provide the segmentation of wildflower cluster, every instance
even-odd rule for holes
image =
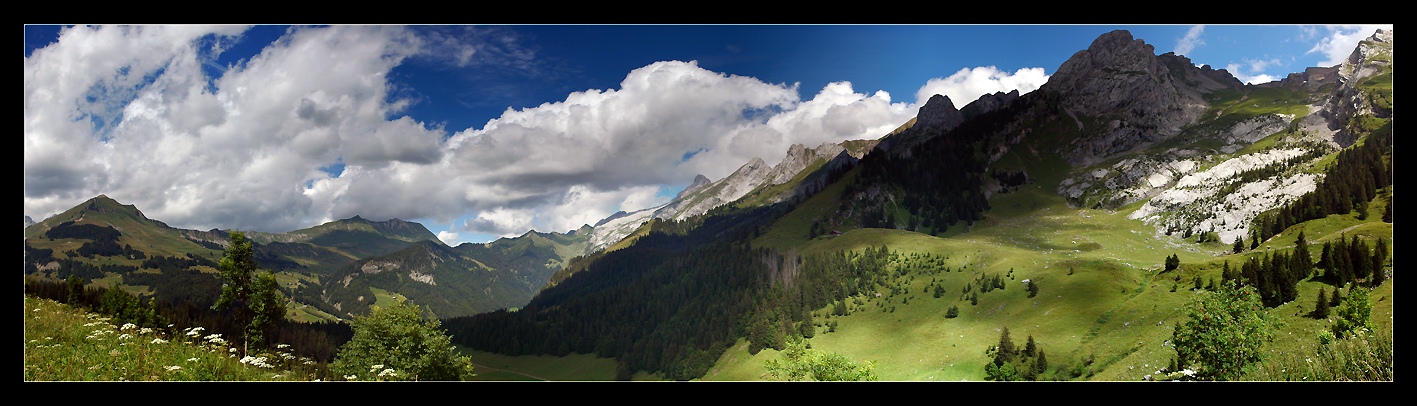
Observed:
[[[26,296],[26,307],[24,380],[29,381],[246,381],[269,380],[316,380],[323,367],[312,360],[290,354],[289,345],[280,345],[270,353],[253,353],[243,358],[237,355],[239,349],[230,347],[221,334],[209,334],[203,327],[193,327],[182,330],[144,328],[132,323],[113,325],[109,319],[51,302]]]

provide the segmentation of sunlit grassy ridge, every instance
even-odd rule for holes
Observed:
[[[242,355],[239,349],[229,347],[219,335],[206,334],[199,328],[169,333],[159,330],[139,327],[128,324],[119,326],[109,323],[107,318],[54,301],[26,296],[24,300],[24,381],[307,381],[319,379],[318,368],[314,362],[284,353]]]
[[[994,196],[990,217],[969,231],[942,238],[901,230],[857,229],[807,242],[803,225],[830,212],[827,207],[813,208],[815,197],[787,216],[754,243],[808,253],[885,246],[897,253],[895,277],[876,291],[847,300],[853,312],[846,316],[832,316],[830,305],[813,313],[818,333],[810,340],[815,348],[842,354],[857,360],[875,360],[881,380],[920,381],[983,380],[987,349],[998,342],[1001,329],[1008,327],[1016,344],[1033,336],[1054,367],[1050,378],[1117,381],[1141,380],[1167,366],[1176,353],[1168,344],[1176,324],[1186,321],[1181,309],[1203,292],[1192,287],[1194,279],[1219,280],[1225,260],[1235,267],[1254,254],[1291,249],[1300,230],[1304,231],[1317,261],[1318,245],[1340,236],[1391,239],[1392,224],[1343,214],[1304,223],[1262,243],[1258,250],[1232,255],[1228,244],[1205,243],[1160,234],[1152,227],[1126,217],[1136,204],[1115,211],[1070,209],[1041,182],[1014,193]],[[1320,288],[1333,288],[1310,279],[1299,284],[1299,298],[1269,311],[1280,322],[1267,352],[1302,355],[1316,351],[1318,334],[1327,330],[1333,321],[1306,317]],[[753,356],[736,347],[725,354],[704,380],[760,380],[764,362],[779,355],[771,348]],[[1373,321],[1379,332],[1391,330],[1391,279],[1373,293]],[[962,289],[985,276],[1008,275],[1006,288],[979,295],[977,305],[966,299]],[[1164,257],[1175,253],[1184,265],[1177,271],[1162,273]],[[1023,279],[1029,279],[1041,287],[1037,297],[1028,298]],[[931,285],[944,285],[945,296],[933,298]],[[960,309],[959,317],[950,319],[943,315],[953,305]],[[1376,200],[1369,212],[1381,212],[1382,200]]]

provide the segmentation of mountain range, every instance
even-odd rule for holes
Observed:
[[[1037,327],[1038,334],[1075,334],[1057,353],[1075,361],[1116,345],[1097,332],[1118,329],[1111,317],[1174,319],[1177,311],[1159,312],[1142,302],[1166,276],[1157,268],[1165,253],[1183,252],[1197,281],[1248,249],[1286,249],[1304,229],[1322,229],[1291,207],[1332,190],[1342,151],[1386,144],[1386,167],[1372,170],[1378,180],[1357,197],[1329,197],[1324,202],[1348,199],[1364,206],[1344,232],[1310,238],[1316,242],[1356,234],[1391,238],[1391,221],[1366,217],[1367,206],[1391,210],[1391,147],[1373,135],[1392,137],[1392,30],[1379,30],[1339,66],[1310,68],[1275,82],[1248,86],[1229,74],[1169,52],[1158,56],[1152,46],[1120,29],[1103,35],[1063,63],[1041,88],[1026,94],[996,92],[957,108],[948,97],[936,95],[923,105],[915,118],[880,138],[791,147],[776,166],[755,158],[721,180],[700,176],[668,203],[636,212],[622,212],[568,233],[530,231],[520,237],[449,247],[418,223],[400,220],[370,221],[357,216],[287,233],[250,233],[261,267],[278,272],[283,292],[295,303],[287,317],[294,320],[341,320],[368,313],[370,306],[397,296],[419,303],[444,320],[461,345],[511,355],[590,353],[617,359],[625,374],[645,371],[669,379],[705,379],[735,343],[776,349],[787,336],[819,336],[830,329],[824,320],[856,308],[894,312],[900,296],[916,307],[921,300],[907,292],[929,290],[949,281],[952,295],[986,277],[1003,273],[1077,292],[1121,289],[1124,294],[1084,304],[1017,297],[968,316],[989,327],[1013,319],[1045,320],[1050,308],[1091,321],[1094,325]],[[229,230],[181,230],[145,217],[137,208],[100,196],[38,223],[26,216],[26,274],[55,278],[78,274],[92,281],[168,298],[215,297],[215,261],[220,259]],[[164,282],[153,258],[175,258],[211,281]],[[1111,276],[1068,279],[1079,268]],[[941,320],[901,322],[901,326],[935,326]],[[925,379],[918,370],[900,373],[898,379]],[[1152,354],[1135,348],[1116,359]]]

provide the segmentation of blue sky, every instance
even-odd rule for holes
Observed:
[[[775,164],[791,145],[878,137],[911,117],[930,94],[946,94],[960,107],[987,92],[1037,89],[1065,60],[1105,32],[1124,28],[1162,53],[1175,52],[1257,84],[1311,67],[1335,65],[1378,26],[1258,25],[448,25],[419,26],[60,26],[26,25],[25,30],[25,213],[39,221],[101,193],[140,208],[148,216],[182,228],[284,232],[356,215],[375,220],[398,218],[422,223],[449,243],[482,242],[531,230],[563,232],[623,210],[636,210],[663,204],[699,174],[718,180],[755,156]]]

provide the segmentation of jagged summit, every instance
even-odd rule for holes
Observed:
[[[1180,132],[1183,125],[1193,122],[1209,107],[1202,94],[1226,87],[1238,87],[1243,85],[1226,72],[1196,67],[1187,59],[1173,54],[1161,56],[1155,55],[1153,46],[1135,38],[1127,30],[1116,30],[1099,36],[1087,49],[1079,51],[1062,64],[1040,89],[1041,93],[1058,95],[1060,107],[1071,117],[1088,116],[1105,120],[1103,128],[1083,128],[1083,136],[1073,141],[1062,153],[1070,163],[1088,165],[1130,150],[1141,145],[1166,139]]]
[[[712,180],[701,174],[698,174],[688,186],[675,196],[674,200],[680,200],[694,193],[711,184]]]

